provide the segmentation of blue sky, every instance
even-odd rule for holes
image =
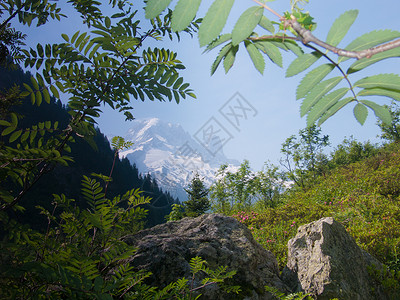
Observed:
[[[266,59],[266,68],[263,76],[255,69],[246,51],[240,49],[234,65],[227,75],[221,67],[213,76],[209,76],[211,65],[219,50],[204,54],[196,39],[185,35],[180,42],[151,43],[147,46],[154,46],[168,48],[178,53],[178,57],[187,68],[182,74],[186,82],[190,83],[197,96],[196,100],[189,98],[178,104],[174,102],[157,102],[133,100],[133,115],[138,118],[156,117],[168,122],[181,124],[185,130],[194,135],[210,120],[217,121],[229,134],[230,138],[222,149],[228,157],[239,160],[248,159],[252,167],[257,170],[261,169],[264,162],[268,160],[277,165],[280,156],[280,148],[285,139],[306,126],[306,119],[299,116],[300,102],[295,100],[295,93],[297,85],[305,73],[289,78],[285,78],[285,69],[293,59],[293,55],[284,55],[284,68],[281,69]],[[398,14],[400,4],[397,0],[365,1],[358,0],[348,1],[341,0],[333,1],[310,0],[305,10],[310,12],[318,25],[314,34],[321,39],[325,39],[331,25],[340,14],[351,9],[359,9],[358,18],[343,41],[338,45],[344,47],[357,37],[372,30],[381,29],[400,30]],[[338,113],[322,125],[322,133],[329,135],[333,146],[338,144],[346,137],[353,136],[360,141],[370,140],[374,142],[380,141],[376,137],[379,133],[375,117],[371,111],[364,126],[359,125],[353,116],[351,105]],[[70,18],[60,23],[54,22],[49,26],[29,29],[27,43],[61,41],[61,33],[72,34],[79,29],[79,19]],[[100,129],[107,135],[125,135],[131,125],[124,121],[124,116],[106,108],[98,121]],[[400,64],[398,59],[392,59],[373,66],[360,74],[364,76],[380,72],[391,73],[398,73]],[[247,106],[247,115],[242,114],[239,124],[232,124],[226,116],[227,109],[234,101],[239,101]],[[250,0],[237,0],[224,31],[229,32],[241,13],[248,7],[256,4]],[[277,0],[267,4],[280,13],[290,9],[289,0]],[[200,9],[202,13],[213,1],[203,1]],[[264,13],[269,19],[277,21],[269,12]],[[378,103],[390,103],[383,99],[376,98]],[[142,6],[142,2],[137,1],[139,10]]]

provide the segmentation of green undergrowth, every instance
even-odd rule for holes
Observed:
[[[359,246],[388,266],[393,278],[396,273],[400,274],[400,148],[400,144],[392,144],[382,148],[376,156],[351,164],[331,170],[330,172],[319,177],[313,186],[307,190],[293,189],[285,193],[283,203],[275,208],[266,208],[261,210],[246,212],[236,212],[233,216],[246,225],[252,232],[255,239],[264,247],[274,253],[282,271],[287,261],[287,242],[295,236],[298,227],[324,217],[332,217],[343,224],[348,232],[352,235]]]

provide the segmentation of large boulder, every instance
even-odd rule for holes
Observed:
[[[288,263],[282,274],[283,280],[291,287],[293,291],[304,291],[311,294],[318,299],[327,299],[338,298],[342,300],[351,300],[386,299],[385,295],[380,291],[379,287],[375,286],[367,271],[368,266],[378,268],[382,268],[381,264],[369,254],[358,247],[354,240],[347,232],[343,226],[332,218],[324,218],[317,221],[299,227],[298,231],[296,236],[288,242]]]
[[[201,290],[204,299],[274,299],[271,295],[265,292],[265,285],[274,287],[283,292],[289,292],[288,287],[280,280],[277,260],[272,253],[266,250],[254,240],[248,228],[233,218],[217,214],[208,214],[195,218],[187,218],[177,221],[159,225],[139,232],[125,239],[128,243],[138,248],[137,253],[129,260],[136,269],[145,269],[153,273],[148,283],[160,287],[164,287],[169,283],[183,277],[191,278],[189,262],[192,257],[199,256],[206,261],[211,269],[220,266],[227,266],[228,270],[236,270],[237,272],[230,284],[241,286],[243,292],[237,296],[231,294],[227,295],[220,289],[213,285]]]

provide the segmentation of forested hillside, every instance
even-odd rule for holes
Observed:
[[[272,207],[261,207],[256,203],[249,209],[232,212],[233,216],[249,227],[258,242],[277,256],[281,270],[287,264],[287,242],[295,236],[298,227],[324,217],[332,217],[343,224],[348,232],[353,236],[359,246],[388,266],[390,272],[385,274],[379,273],[375,274],[377,280],[382,282],[391,292],[393,296],[400,292],[400,260],[399,256],[400,240],[400,143],[393,142],[377,148],[377,153],[365,158],[359,157],[358,161],[345,163],[321,174],[306,188],[294,187],[281,194],[279,202]],[[356,144],[344,151],[340,157],[350,159],[355,152]],[[334,162],[338,149],[332,156],[330,162]]]
[[[96,129],[96,134],[93,138],[94,146],[76,135],[75,142],[71,144],[71,152],[67,154],[74,159],[66,166],[59,165],[43,176],[42,180],[37,182],[23,199],[21,203],[28,211],[18,215],[19,219],[30,223],[33,227],[38,229],[46,224],[47,220],[44,216],[40,219],[36,218],[32,220],[30,216],[37,213],[35,206],[39,205],[49,208],[53,194],[63,193],[69,197],[73,198],[80,207],[85,208],[87,204],[80,193],[81,180],[83,175],[89,176],[93,173],[102,174],[108,176],[112,167],[114,155],[114,151],[111,147],[109,142],[99,129]],[[143,206],[150,211],[147,217],[146,227],[165,222],[164,216],[171,211],[171,205],[178,201],[160,190],[155,180],[149,175],[139,174],[138,169],[127,160],[117,158],[112,176],[112,181],[109,185],[108,192],[111,198],[133,188],[139,188],[144,191],[144,195],[152,198],[151,203]],[[66,128],[70,118],[67,108],[60,101],[48,103],[44,102],[39,106],[30,104],[30,100],[26,98],[21,100],[20,104],[12,105],[11,110],[19,114],[21,118],[19,122],[24,129],[40,122],[50,121],[59,123],[59,128]],[[15,85],[22,86],[23,83],[30,84],[30,73],[24,73],[21,69],[9,70],[2,68],[0,72],[0,89],[8,89]],[[7,143],[8,137],[0,136],[0,142]],[[2,182],[8,185],[12,182]]]

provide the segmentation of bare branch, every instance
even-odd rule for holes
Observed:
[[[378,53],[393,49],[400,46],[400,39],[395,40],[378,46],[373,48],[366,49],[361,51],[350,51],[332,46],[320,40],[313,35],[310,30],[305,29],[299,24],[294,16],[291,16],[291,20],[286,20],[286,24],[292,27],[296,32],[301,40],[305,45],[311,42],[336,54],[342,56],[359,59],[365,58],[369,58]]]

